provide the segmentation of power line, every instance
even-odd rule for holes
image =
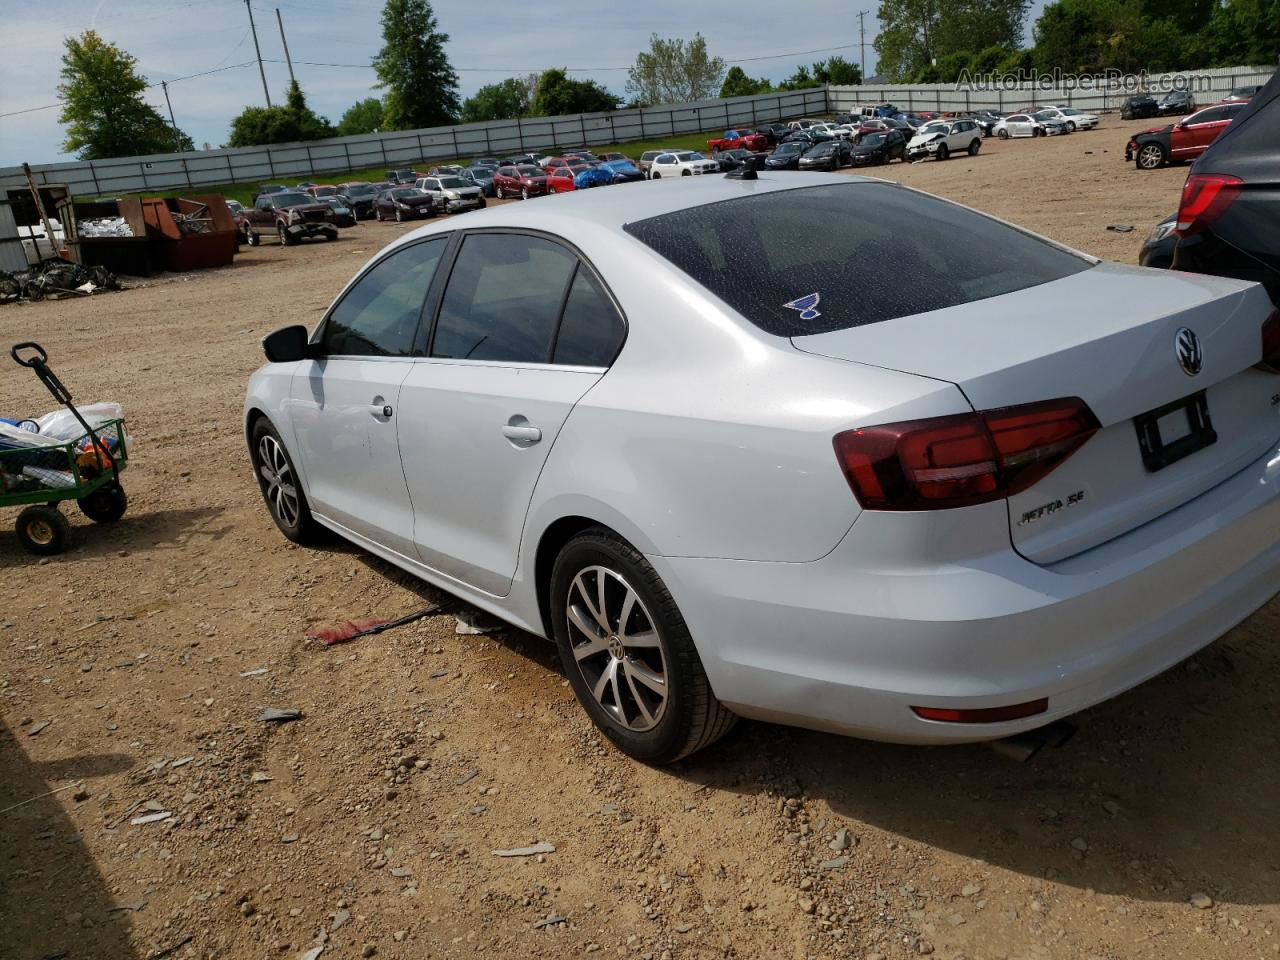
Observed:
[[[250,60],[220,67],[155,83],[148,83],[144,89],[151,89],[160,88],[166,83],[170,84],[202,77],[217,73],[253,65],[257,60]],[[60,107],[66,101],[60,100],[54,103],[12,111],[0,113],[0,118],[45,110]]]

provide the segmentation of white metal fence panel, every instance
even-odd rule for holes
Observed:
[[[375,167],[392,169],[445,160],[601,145],[708,132],[827,113],[829,108],[826,88],[600,113],[479,123],[287,144],[103,160],[32,165],[37,183],[66,183],[77,196],[115,196],[128,193],[205,187],[215,184],[315,180],[327,173]],[[25,180],[20,167],[0,168],[0,186],[25,186]]]

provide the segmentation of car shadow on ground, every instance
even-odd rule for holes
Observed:
[[[1072,719],[1080,728],[1066,746],[1046,749],[1022,765],[983,745],[928,747],[890,745],[762,724],[745,724],[724,743],[673,767],[673,774],[700,785],[746,793],[778,790],[781,783],[827,805],[857,833],[859,822],[895,834],[900,841],[941,848],[974,859],[975,878],[989,865],[1078,888],[1154,902],[1185,902],[1193,892],[1207,892],[1217,900],[1241,904],[1280,903],[1280,750],[1280,724],[1269,707],[1279,674],[1276,655],[1261,644],[1221,640],[1183,665]],[[814,862],[833,856],[823,844],[816,844]],[[1265,626],[1251,628],[1262,641]]]
[[[210,522],[224,512],[225,507],[215,506],[158,510],[149,510],[131,503],[130,512],[113,524],[88,523],[72,502],[63,502],[59,509],[72,521],[73,530],[70,548],[66,553],[53,558],[54,563],[63,558],[99,559],[118,553],[122,550],[143,552],[185,548],[189,543],[216,542],[229,535],[234,528],[230,523],[214,525]],[[0,569],[37,563],[40,558],[23,549],[13,527],[17,514],[6,511],[0,526]]]
[[[75,805],[76,786],[49,797],[45,794],[82,780],[91,796],[83,803],[95,804],[94,778],[126,769],[133,761],[125,755],[76,756],[48,763],[33,762],[24,751],[22,727],[13,732],[0,722],[0,898],[0,956],[14,960],[51,960],[55,958],[110,958],[114,960],[134,960],[139,957],[130,944],[128,911],[118,907],[63,807]]]

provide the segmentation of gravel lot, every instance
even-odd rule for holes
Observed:
[[[78,399],[124,401],[137,442],[128,515],[117,527],[92,529],[77,515],[78,548],[39,564],[20,550],[5,511],[0,550],[0,956],[3,960],[205,958],[392,957],[858,958],[1254,958],[1280,955],[1280,727],[1273,706],[1280,673],[1278,600],[1188,663],[1080,717],[1078,734],[1021,766],[982,746],[927,749],[883,745],[749,723],[718,747],[670,769],[645,769],[607,748],[575,703],[548,644],[515,632],[456,637],[451,601],[354,548],[294,549],[271,526],[248,468],[238,421],[246,377],[260,362],[259,337],[284,323],[313,323],[357,265],[410,225],[363,223],[332,244],[246,249],[227,270],[158,280],[101,298],[0,308],[0,344],[37,338]],[[1105,120],[1102,130],[1047,140],[986,141],[979,157],[880,169],[884,175],[971,204],[1102,257],[1133,261],[1146,230],[1175,207],[1185,168],[1140,173],[1122,161],[1127,130],[1150,124]],[[305,642],[308,629],[364,616],[393,616],[440,601],[447,614],[338,648]],[[34,378],[4,360],[0,412],[44,411],[51,403]],[[278,726],[254,721],[264,707],[300,708],[303,719]],[[492,851],[543,842],[556,848],[540,856],[498,858]],[[171,816],[138,826],[130,821],[153,812]]]

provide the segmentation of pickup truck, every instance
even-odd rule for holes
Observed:
[[[326,240],[333,240],[339,235],[335,215],[329,205],[299,190],[257,195],[252,207],[244,208],[237,218],[237,226],[249,246],[260,245],[263,234],[271,233],[277,236],[282,245],[293,245],[303,238],[321,236]]]
[[[713,155],[721,151],[737,149],[747,149],[757,153],[769,150],[769,141],[766,136],[755,133],[741,133],[736,130],[727,130],[722,138],[708,141],[708,149]]]

